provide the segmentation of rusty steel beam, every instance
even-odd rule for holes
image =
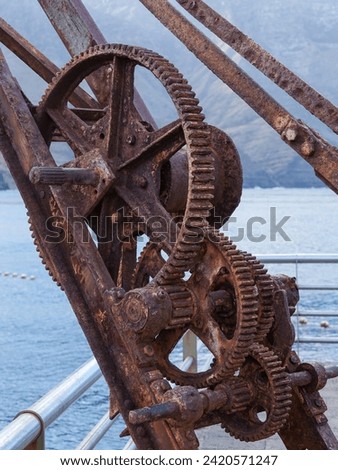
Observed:
[[[61,0],[57,2],[53,0],[38,0],[45,13],[71,55],[76,55],[97,44],[106,44],[107,42],[105,38],[86,9],[81,0]],[[88,83],[92,89],[100,103],[106,105],[109,98],[110,83],[107,82],[107,77],[105,69],[100,70],[102,71],[97,71],[87,78]],[[135,105],[143,120],[148,121],[155,129],[158,127],[137,90],[135,90],[134,95]]]
[[[219,78],[226,84],[239,96],[281,136],[285,142],[313,167],[317,176],[334,191],[338,194],[338,149],[327,142],[308,126],[296,119],[238,66],[218,47],[199,30],[193,25],[166,0],[139,0],[143,5],[166,27],[203,63]]]
[[[338,108],[332,103],[275,58],[252,39],[246,35],[235,26],[201,0],[197,0],[193,2],[186,0],[176,0],[180,5],[202,24],[260,71],[311,113],[329,127],[336,133],[338,133]]]
[[[1,18],[0,19],[0,42],[13,52],[18,57],[29,67],[49,84],[60,69],[59,68],[23,37]],[[70,96],[70,101],[73,105],[81,108],[96,107],[98,106],[97,102],[84,91],[79,88]]]

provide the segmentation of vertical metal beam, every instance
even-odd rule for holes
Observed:
[[[55,0],[38,0],[54,28],[71,55],[76,55],[94,45],[107,43],[105,38],[86,9],[81,0],[60,0],[56,3]],[[90,75],[87,80],[97,98],[102,105],[106,104],[109,97],[110,84],[107,80],[105,69],[100,70]],[[136,107],[143,119],[148,122],[155,128],[158,128],[154,120],[136,89],[134,99]]]
[[[189,329],[185,334],[183,338],[183,361],[188,357],[189,357],[193,358],[192,363],[188,370],[188,371],[193,373],[197,372],[197,338],[195,334],[191,331]]]

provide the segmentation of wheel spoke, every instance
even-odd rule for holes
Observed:
[[[144,274],[144,276],[148,277],[148,283],[149,281],[149,277],[154,278],[162,268],[165,262],[161,255],[161,246],[160,244],[156,244],[155,246],[154,244],[154,249],[149,257],[146,269],[143,274]]]
[[[196,318],[194,319],[193,323],[190,327],[191,331],[206,345],[210,351],[217,359],[222,360],[222,348],[226,343],[226,339],[220,328],[218,324],[212,317],[210,314],[210,312],[205,309],[203,313]]]
[[[99,225],[96,229],[98,240],[98,249],[104,261],[106,266],[116,285],[123,287],[126,291],[131,289],[132,274],[135,270],[136,260],[136,241],[131,233],[127,238],[121,231],[121,227],[118,222],[112,222],[112,215],[116,214],[120,211],[124,212],[123,202],[116,196],[112,198],[103,200],[102,206],[100,212]]]
[[[92,144],[86,139],[85,132],[87,125],[75,114],[69,109],[66,107],[61,110],[54,108],[50,108],[46,111],[55,124],[64,138],[71,146],[73,151],[82,155],[92,150]]]
[[[157,352],[157,357],[163,359],[168,360],[170,354],[175,347],[178,342],[183,336],[186,331],[186,327],[180,327],[182,328],[177,328],[169,330],[164,330],[160,333],[156,339],[155,345]]]
[[[181,122],[180,120],[177,120],[158,130],[148,134],[149,143],[137,153],[134,157],[123,163],[119,166],[119,170],[133,164],[142,164],[146,160],[151,159],[153,164],[158,167],[159,165],[168,160],[186,144]]]
[[[118,161],[122,158],[119,154],[119,149],[124,133],[124,129],[127,123],[129,114],[134,107],[133,103],[134,93],[134,76],[135,64],[131,61],[115,56],[113,62],[113,69],[111,83],[111,92],[108,106],[107,121],[107,132],[105,142],[105,148],[109,159]]]

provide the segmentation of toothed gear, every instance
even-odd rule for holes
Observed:
[[[204,249],[188,280],[184,281],[186,287],[198,301],[196,306],[197,311],[188,323],[176,329],[164,330],[158,335],[155,344],[158,367],[167,378],[178,385],[192,385],[199,388],[216,384],[226,377],[231,376],[243,363],[256,334],[258,305],[257,298],[257,289],[252,274],[251,266],[245,258],[230,240],[215,230],[210,229],[205,232]],[[192,331],[214,355],[214,359],[209,369],[202,372],[193,373],[183,371],[172,363],[169,356],[178,342],[188,330]],[[165,252],[162,246],[150,243],[144,249],[139,259],[133,278],[133,287],[141,287],[152,278],[156,278],[156,273],[161,267],[165,261]],[[209,296],[210,292],[223,289],[231,293],[234,299],[234,310],[229,313],[231,320],[227,325],[227,329],[223,328],[222,322],[212,315],[212,309]]]
[[[263,342],[266,336],[269,332],[272,326],[274,320],[273,299],[274,288],[273,281],[262,263],[257,258],[246,252],[242,252],[243,255],[248,262],[251,268],[253,277],[257,286],[258,290],[259,303],[257,332],[255,342],[259,343]]]
[[[242,441],[251,442],[267,438],[278,432],[281,429],[288,419],[292,403],[291,398],[291,386],[290,381],[284,367],[279,359],[271,350],[264,346],[256,343],[249,349],[249,354],[239,373],[239,377],[250,384],[254,395],[251,403],[243,410],[227,415],[223,414],[222,426],[230,435]]]
[[[200,249],[202,237],[202,229],[208,225],[207,218],[213,205],[214,191],[214,161],[210,145],[210,129],[204,121],[204,116],[192,89],[179,71],[165,59],[152,51],[141,48],[122,45],[105,45],[93,47],[73,58],[53,79],[37,109],[36,120],[47,142],[51,140],[54,128],[58,129],[73,150],[76,156],[89,152],[95,147],[103,149],[106,136],[106,131],[112,111],[105,109],[106,115],[90,126],[73,113],[67,106],[67,100],[76,87],[91,73],[101,67],[108,67],[113,78],[116,66],[117,73],[126,73],[125,86],[129,86],[130,95],[133,87],[135,66],[145,67],[161,82],[175,105],[179,118],[179,125],[184,137],[178,148],[185,146],[188,158],[189,185],[186,208],[175,243],[173,243],[169,258],[157,274],[156,279],[159,285],[174,284],[184,277],[184,273],[193,266]],[[150,142],[159,134],[141,121],[137,123],[143,134]],[[123,104],[121,110],[130,105],[130,115],[136,112],[132,103]],[[125,151],[132,152],[133,143],[130,139]],[[154,205],[154,210],[161,204],[159,196]],[[112,171],[118,176],[120,169],[114,167]],[[145,152],[146,143],[141,150]],[[131,125],[137,125],[132,120]],[[172,123],[172,130],[176,126]],[[122,132],[125,126],[121,126]]]
[[[228,411],[225,413],[232,413],[241,411],[245,410],[252,399],[253,393],[250,386],[248,382],[237,376],[235,376],[227,380],[223,383],[217,386],[216,387],[216,391],[220,390],[224,391],[228,399],[226,407]]]
[[[41,251],[41,246],[39,242],[38,241],[38,235],[33,222],[27,211],[29,229],[31,232],[31,237],[33,238],[33,242],[35,246],[40,259],[45,268],[49,275],[61,290],[64,290],[59,280],[57,273],[51,268],[52,264],[49,260],[48,258],[48,254],[47,250]]]

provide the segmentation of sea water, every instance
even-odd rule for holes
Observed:
[[[19,411],[28,407],[91,357],[91,352],[64,293],[53,282],[43,267],[33,244],[27,221],[26,211],[18,191],[0,191],[0,378],[0,429],[12,420]],[[223,230],[231,236],[239,248],[255,254],[338,253],[338,197],[327,188],[305,189],[257,189],[244,189],[241,204]],[[47,430],[46,447],[50,449],[74,449],[87,433],[107,411],[108,390],[102,379]],[[313,265],[299,265],[296,272],[295,266],[281,265],[268,266],[271,273],[283,273],[298,277],[299,282],[303,285],[326,285],[338,287],[338,267],[335,263],[323,266]],[[338,291],[304,291],[301,298],[300,309],[325,310],[338,309]],[[320,344],[296,346],[302,360],[314,360],[328,362],[338,362],[338,345]],[[320,327],[321,317],[308,317],[306,325],[294,325],[300,336],[338,336],[338,320],[330,319],[330,326],[327,330]],[[123,447],[126,441],[118,438],[118,433],[125,427],[121,420],[117,427],[113,427],[96,448],[102,449]]]

